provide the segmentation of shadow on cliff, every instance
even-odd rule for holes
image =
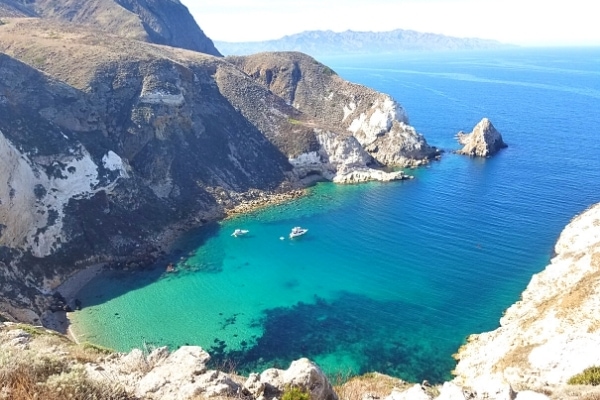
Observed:
[[[130,269],[110,269],[100,275],[85,286],[76,297],[82,308],[96,306],[135,290],[152,284],[163,278],[197,271],[189,271],[181,267],[190,256],[209,239],[217,234],[221,228],[217,222],[212,222],[186,233],[178,240],[174,244],[171,252],[162,256],[155,262],[145,267]],[[93,287],[95,292],[102,293],[88,299],[84,294]],[[214,267],[209,272],[219,272],[220,268]],[[119,284],[113,284],[119,280]],[[97,290],[99,286],[103,290]]]

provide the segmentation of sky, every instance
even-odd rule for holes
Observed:
[[[239,42],[277,39],[287,35],[309,30],[356,31],[387,31],[395,29],[408,29],[460,37],[473,37],[498,40],[505,43],[530,46],[600,45],[600,18],[595,6],[596,0],[369,0],[255,0],[180,0],[188,8],[205,34],[214,40]]]

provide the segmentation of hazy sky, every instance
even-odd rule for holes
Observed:
[[[248,41],[274,39],[307,30],[360,31],[386,31],[400,28],[463,37],[474,37],[499,40],[508,43],[527,45],[600,45],[600,18],[593,0],[363,0],[255,0],[181,0],[189,9],[204,32],[213,40],[236,41]]]

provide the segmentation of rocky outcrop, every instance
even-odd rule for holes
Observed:
[[[210,38],[205,35],[185,6],[178,0],[90,0],[82,2],[78,0],[0,0],[0,17],[35,16],[86,25],[94,29],[130,38],[197,51],[217,56],[221,56]]]
[[[257,399],[261,399],[268,400],[278,398],[287,390],[292,387],[298,388],[306,391],[310,393],[310,398],[317,400],[337,400],[338,397],[331,384],[319,367],[306,358],[303,358],[292,362],[287,370],[283,370],[274,368],[268,369],[260,374],[250,374],[244,386],[247,391]]]
[[[281,399],[285,392],[293,388],[310,394],[310,398],[316,400],[356,399],[417,400],[552,400],[594,399],[600,392],[592,387],[574,387],[562,389],[545,389],[543,393],[527,390],[515,391],[506,383],[499,385],[482,375],[480,382],[489,384],[477,388],[460,386],[455,382],[446,382],[442,385],[433,386],[425,381],[420,384],[408,383],[399,379],[376,373],[370,373],[333,386],[317,365],[305,358],[294,361],[286,370],[272,368],[259,373],[252,373],[247,377],[211,368],[209,355],[198,346],[185,346],[171,352],[166,347],[144,350],[135,349],[128,353],[113,353],[101,348],[75,345],[66,338],[41,328],[8,323],[0,323],[0,347],[3,357],[0,367],[0,375],[4,379],[0,394],[6,398],[13,398],[14,390],[21,389],[29,372],[38,374],[29,393],[55,391],[85,393],[89,396],[91,388],[104,388],[104,396],[92,398],[132,398],[152,400],[190,400],[202,398],[265,400]],[[44,362],[53,367],[43,370]],[[108,396],[111,391],[122,395]]]
[[[507,147],[503,140],[501,135],[487,118],[483,118],[474,128],[471,133],[467,134],[462,131],[458,133],[456,137],[459,143],[464,146],[462,149],[457,151],[458,154],[480,157],[487,157],[493,155],[501,149]]]
[[[253,373],[246,377],[209,368],[210,355],[198,346],[184,346],[172,352],[165,347],[144,351],[135,349],[128,353],[112,353],[103,355],[92,350],[88,352],[67,340],[42,329],[7,323],[0,323],[0,350],[4,357],[0,365],[0,376],[9,376],[14,365],[36,359],[52,363],[53,370],[42,378],[52,382],[51,376],[69,376],[72,384],[84,384],[83,376],[101,386],[117,388],[135,398],[150,400],[189,400],[201,398],[243,398],[249,400],[269,400],[280,399],[285,391],[293,387],[308,393],[313,400],[338,400],[337,395],[328,379],[318,366],[305,358],[294,361],[286,370],[272,368],[260,373]],[[11,386],[4,388],[4,381],[0,393],[3,398],[12,398]],[[78,362],[76,354],[85,358],[85,364]],[[48,382],[38,381],[37,385],[44,387]],[[7,363],[13,357],[18,357],[19,361]]]
[[[435,148],[427,144],[426,140],[409,125],[406,111],[391,97],[360,85],[344,81],[334,71],[305,54],[293,52],[264,53],[243,57],[228,57],[227,60],[233,63],[258,82],[283,99],[289,104],[305,114],[308,119],[304,123],[308,125],[320,125],[330,127],[336,131],[340,130],[348,136],[353,136],[374,160],[381,165],[405,167],[425,163],[439,154]]]
[[[457,355],[459,361],[455,371],[457,384],[484,387],[505,384],[519,390],[553,391],[565,384],[570,377],[581,372],[587,367],[600,365],[600,316],[597,311],[600,307],[600,203],[577,217],[563,230],[555,247],[555,256],[545,270],[534,275],[519,301],[509,308],[501,319],[499,328],[493,331],[470,336],[467,344],[460,349]]]

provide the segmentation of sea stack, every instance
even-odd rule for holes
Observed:
[[[471,133],[467,134],[461,131],[456,136],[456,138],[460,144],[464,146],[462,149],[457,151],[458,154],[480,157],[488,157],[494,154],[503,148],[507,147],[502,138],[501,134],[497,131],[488,118],[483,118],[473,129]]]

